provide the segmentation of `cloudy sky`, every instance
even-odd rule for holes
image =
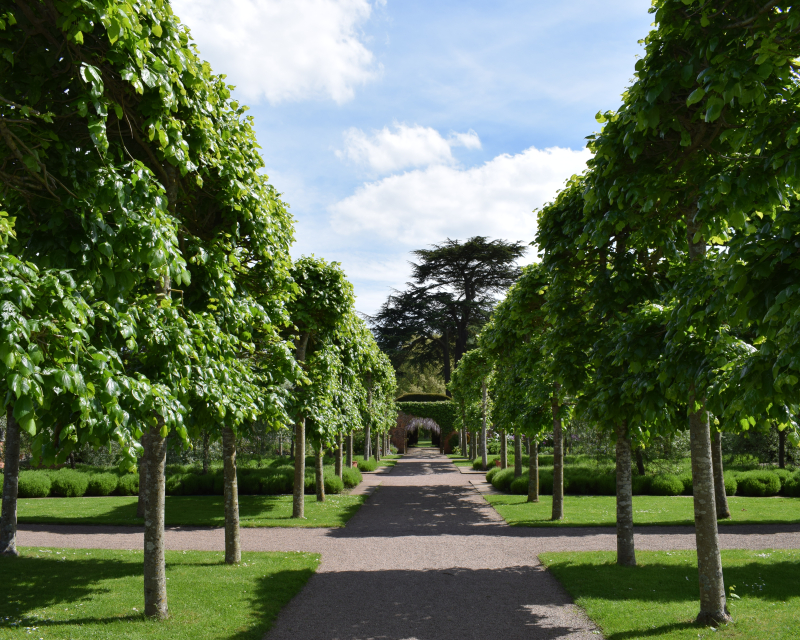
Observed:
[[[593,117],[599,110],[614,109],[632,74],[636,55],[652,21],[647,0],[564,0],[437,0],[172,0],[175,12],[190,28],[203,57],[236,88],[235,95],[251,107],[270,180],[281,191],[297,221],[293,256],[313,254],[341,262],[356,290],[358,311],[373,313],[394,287],[401,287],[408,277],[409,251],[449,238],[463,239],[476,235],[531,242],[537,229],[534,210],[551,199],[569,176],[582,170],[586,159],[585,137],[599,128]]]

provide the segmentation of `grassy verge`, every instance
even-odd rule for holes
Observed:
[[[656,638],[666,640],[695,640],[699,638],[729,638],[739,640],[789,640],[797,637],[800,600],[800,581],[796,578],[800,563],[800,550],[723,550],[722,557],[726,587],[739,597],[729,598],[728,603],[734,622],[718,629],[698,627],[692,623],[699,610],[699,593],[695,551],[637,552],[639,566],[631,568],[617,567],[614,552],[547,553],[539,557],[601,630],[607,640],[626,640],[636,638]]]
[[[336,495],[327,496],[325,503],[318,503],[314,496],[305,496],[305,520],[292,520],[292,495],[275,496],[239,496],[240,521],[241,527],[342,527],[354,515],[365,500],[365,496]],[[33,524],[142,525],[144,520],[136,517],[137,496],[110,496],[108,497],[23,499],[18,502],[18,518],[20,523]],[[166,496],[165,525],[170,526],[224,526],[223,496]]]
[[[0,557],[0,637],[11,640],[19,638],[66,639],[74,638],[232,640],[260,639],[271,626],[281,608],[300,590],[319,565],[319,555],[307,553],[243,553],[243,563],[238,566],[224,565],[222,553],[166,551],[170,620],[155,623],[144,617],[142,591],[142,551],[127,551],[23,548],[19,558]]]
[[[553,496],[542,495],[539,503],[526,503],[526,496],[506,495],[486,495],[485,498],[510,525],[534,527],[555,526],[616,526],[615,496],[565,496],[564,520],[557,522],[550,521]],[[773,497],[767,498],[730,497],[728,501],[732,515],[730,519],[720,520],[720,525],[731,524],[783,524],[800,522],[800,498]],[[693,502],[691,497],[633,496],[634,524],[641,525],[693,525]]]
[[[455,466],[462,467],[471,467],[472,463],[469,459],[457,454],[447,454],[447,456]]]

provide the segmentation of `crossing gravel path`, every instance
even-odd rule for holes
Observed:
[[[470,484],[470,476],[460,472],[434,449],[417,449],[402,458],[390,473],[368,477],[367,485],[381,485],[343,529],[241,529],[242,549],[257,551],[309,551],[322,553],[322,564],[304,589],[282,612],[266,640],[365,640],[369,639],[430,640],[506,638],[579,639],[599,637],[599,632],[574,604],[553,577],[543,569],[536,556],[541,552],[571,550],[615,550],[615,530],[607,528],[510,528]],[[142,529],[126,527],[27,525],[19,528],[19,545],[97,548],[141,548]],[[800,548],[800,525],[722,526],[720,541],[724,548]],[[641,527],[636,530],[637,549],[694,549],[694,533],[692,527]],[[225,533],[220,529],[183,527],[166,530],[166,546],[171,549],[223,550]]]

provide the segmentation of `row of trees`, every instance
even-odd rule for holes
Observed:
[[[320,475],[322,449],[360,426],[387,431],[394,388],[393,370],[354,311],[352,289],[338,266],[313,257],[292,262],[293,219],[264,174],[252,122],[220,76],[214,75],[165,1],[60,3],[6,0],[0,3],[0,205],[0,393],[7,416],[0,554],[15,554],[16,506],[20,429],[32,436],[35,462],[61,463],[78,447],[120,445],[125,469],[133,470],[139,457],[145,521],[145,614],[164,619],[168,614],[164,561],[164,470],[167,435],[188,444],[206,431],[223,440],[225,472],[226,562],[239,562],[235,438],[240,431],[255,420],[274,428],[295,424],[298,481],[295,485],[295,517],[302,517],[305,430],[316,447]]]
[[[644,42],[644,54],[636,64],[635,78],[618,110],[597,115],[603,131],[589,138],[593,156],[584,175],[573,177],[555,200],[540,212],[537,240],[542,262],[526,268],[479,338],[480,354],[494,373],[495,423],[538,440],[552,427],[555,461],[552,518],[563,517],[562,422],[577,410],[616,440],[618,563],[635,565],[631,479],[631,451],[656,436],[688,428],[690,434],[700,592],[699,623],[718,623],[728,620],[716,519],[729,515],[725,498],[719,437],[712,434],[709,414],[728,432],[777,426],[796,444],[799,361],[797,324],[800,308],[797,280],[800,215],[798,200],[798,55],[800,51],[800,12],[786,2],[660,0],[653,3],[655,26]]]

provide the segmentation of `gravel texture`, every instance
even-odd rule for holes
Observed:
[[[615,550],[616,536],[612,528],[511,528],[485,501],[470,480],[434,449],[414,449],[389,472],[366,476],[362,491],[373,495],[343,529],[312,529],[246,528],[241,530],[242,549],[257,551],[309,551],[322,553],[322,565],[301,593],[283,610],[266,640],[356,640],[379,639],[428,640],[508,638],[599,638],[599,632],[572,602],[554,578],[541,567],[537,555],[546,551],[591,550]],[[96,548],[142,548],[142,532],[140,528],[51,525],[26,525],[19,528],[18,545]],[[800,548],[800,525],[725,526],[719,535],[723,548]],[[694,532],[692,527],[637,527],[635,544],[638,549],[694,549]],[[186,527],[166,530],[167,549],[223,550],[224,530]]]

